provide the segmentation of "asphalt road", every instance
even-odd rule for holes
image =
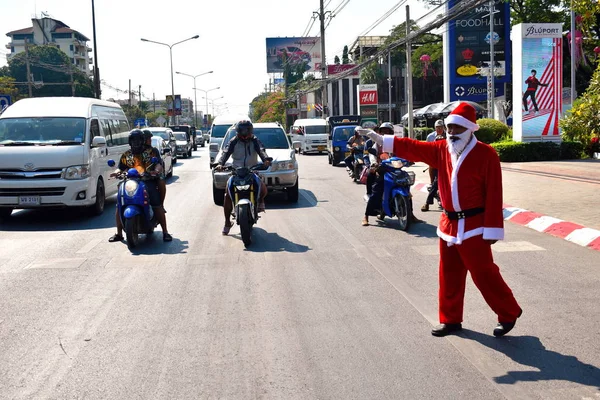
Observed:
[[[46,212],[19,211],[0,230],[0,398],[5,399],[249,399],[600,399],[600,258],[597,252],[510,223],[506,225],[507,240],[494,246],[495,258],[525,312],[510,336],[498,339],[491,335],[496,319],[470,281],[467,290],[464,330],[459,336],[436,338],[429,335],[432,324],[437,324],[437,211],[418,215],[427,221],[405,233],[397,230],[394,222],[361,227],[364,187],[352,183],[342,167],[329,167],[326,156],[299,156],[301,175],[299,204],[289,205],[283,196],[269,196],[266,211],[255,230],[255,244],[245,251],[236,226],[229,237],[221,237],[222,209],[213,205],[207,147],[180,161],[168,186],[167,215],[174,241],[165,245],[158,232],[132,255],[124,243],[107,243],[114,230],[114,199],[103,216],[90,218],[73,211]],[[415,193],[415,204],[422,204],[425,193]]]

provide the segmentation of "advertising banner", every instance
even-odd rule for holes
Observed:
[[[312,71],[317,71],[321,63],[321,41],[320,37],[284,37],[280,38],[266,38],[267,69],[267,73],[280,73],[284,72],[284,65],[288,64],[294,68],[302,68],[305,72]]]
[[[182,104],[181,95],[175,95],[174,108],[174,114],[177,115],[182,115]]]
[[[333,65],[328,65],[327,67],[328,73],[327,71],[328,76],[331,75],[336,75],[349,70],[357,66],[354,64],[335,64]],[[350,75],[347,76],[349,77],[354,77],[359,76],[359,70],[358,68]]]
[[[174,101],[173,96],[169,95],[167,95],[166,98],[167,116],[169,116],[169,117],[174,115]]]
[[[378,97],[377,84],[366,84],[364,85],[358,85],[358,101],[361,117],[362,115],[362,127],[373,127],[378,125]]]
[[[562,76],[563,66],[562,53],[562,24],[528,24],[518,24],[513,27],[514,78],[513,93],[513,136],[516,141],[560,140],[560,132],[559,123],[563,110]]]
[[[446,41],[448,61],[445,73],[449,80],[449,95],[450,101],[485,101],[487,97],[486,80],[490,70],[490,41],[494,42],[494,64],[495,86],[500,87],[511,81],[510,9],[510,3],[503,0],[496,0],[493,11],[493,35],[490,31],[490,8],[488,4],[477,7],[472,11],[448,23],[448,40]],[[475,87],[479,85],[486,87],[486,94],[467,90],[466,86]],[[448,7],[451,8],[459,4],[461,0],[449,0]],[[465,90],[456,90],[460,86]],[[496,91],[497,97],[501,95]]]

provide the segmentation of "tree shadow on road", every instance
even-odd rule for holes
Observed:
[[[308,252],[311,249],[307,246],[295,243],[285,238],[274,232],[268,232],[260,228],[254,227],[252,235],[252,244],[245,250],[252,252],[262,253],[273,252],[304,253]],[[234,234],[228,235],[241,241],[241,235],[238,233]]]
[[[576,357],[562,354],[547,349],[541,342],[539,338],[532,336],[508,336],[500,339],[492,336],[469,330],[463,330],[462,336],[476,341],[491,349],[501,352],[517,363],[537,369],[536,371],[507,371],[505,375],[492,378],[498,384],[514,384],[518,382],[546,381],[557,380],[567,381],[589,386],[593,386],[600,390],[600,369],[595,366],[581,362]]]

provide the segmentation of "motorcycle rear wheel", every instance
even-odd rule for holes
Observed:
[[[411,223],[410,218],[410,204],[409,199],[399,194],[394,197],[394,205],[396,216],[398,220],[400,226],[400,230],[407,231]]]
[[[249,207],[247,204],[239,208],[239,214],[237,217],[238,224],[240,225],[240,230],[242,238],[243,243],[246,248],[250,246],[252,242],[251,234],[252,230],[252,225],[250,221],[251,217]]]
[[[139,241],[139,234],[137,228],[138,220],[139,216],[136,216],[132,218],[125,219],[124,224],[125,231],[126,235],[127,245],[129,249],[133,249],[138,245]]]

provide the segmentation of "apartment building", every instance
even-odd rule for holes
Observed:
[[[41,18],[32,18],[32,26],[12,31],[6,34],[12,41],[5,46],[11,51],[7,58],[8,59],[21,52],[25,51],[25,42],[32,45],[53,45],[65,53],[77,68],[91,77],[93,73],[91,52],[92,50],[86,43],[91,40],[81,33],[72,29],[67,25],[60,21],[43,15]]]

